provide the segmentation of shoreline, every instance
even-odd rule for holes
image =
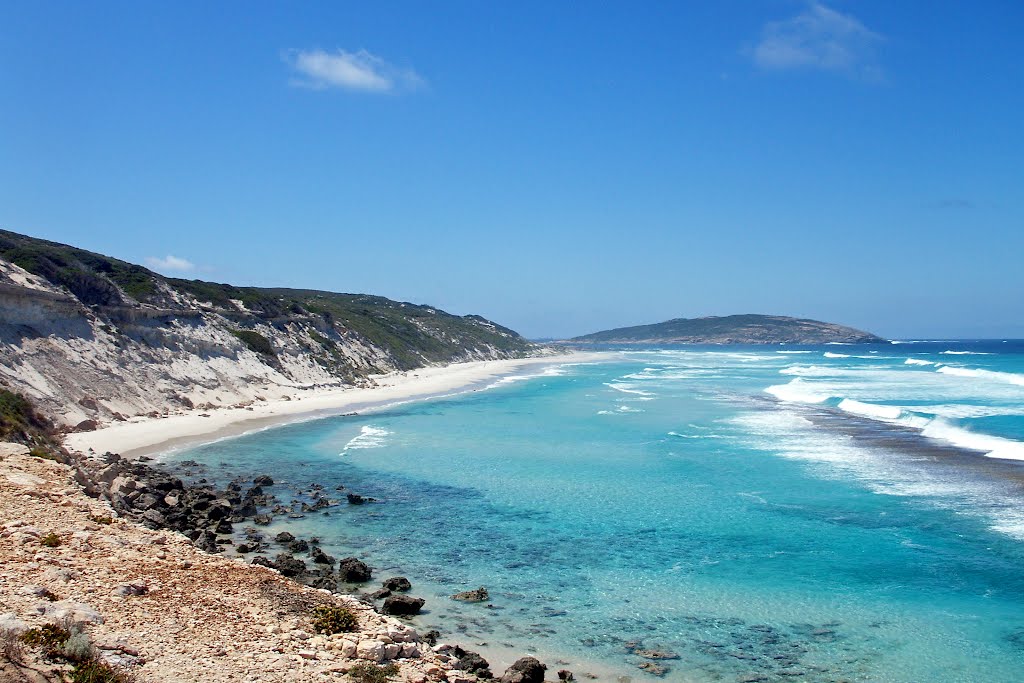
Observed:
[[[604,361],[616,355],[608,352],[568,352],[555,355],[512,359],[464,362],[372,376],[375,386],[302,390],[293,398],[258,401],[247,407],[224,407],[207,410],[196,409],[161,417],[135,417],[123,422],[106,423],[93,431],[69,433],[63,439],[64,448],[86,456],[118,452],[122,457],[135,459],[212,442],[274,427],[385,407],[407,402],[433,399],[487,388],[525,368]]]

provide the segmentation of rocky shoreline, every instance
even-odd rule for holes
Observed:
[[[356,596],[337,591],[366,584],[373,571],[357,558],[336,559],[322,552],[315,539],[299,539],[285,532],[268,539],[257,527],[281,503],[272,496],[273,480],[264,474],[245,486],[236,481],[221,491],[205,483],[188,484],[158,467],[108,454],[100,458],[69,458],[67,464],[30,455],[27,447],[7,443],[0,451],[0,633],[13,649],[6,649],[0,681],[64,681],[71,665],[14,645],[46,623],[76,623],[97,659],[142,681],[309,681],[333,678],[356,680],[367,674],[410,683],[469,683],[494,677],[486,659],[456,645],[437,642],[439,633],[421,634],[396,617],[418,613],[424,601],[409,594],[412,584],[403,577],[389,577],[375,592]],[[530,656],[515,662],[498,680],[502,683],[541,683],[547,667]],[[317,610],[327,607],[352,613],[354,630],[330,633],[316,627]],[[342,503],[320,493],[308,507],[322,510]],[[248,564],[223,556],[222,549],[230,544],[241,555],[256,555]],[[232,540],[244,522],[243,543]],[[572,673],[560,670],[557,678],[571,681]],[[366,502],[356,494],[344,504]],[[18,649],[19,662],[6,655]]]

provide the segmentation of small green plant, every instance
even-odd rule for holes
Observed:
[[[62,647],[62,654],[65,659],[72,662],[86,662],[95,658],[95,650],[88,636],[81,631],[73,630],[70,636],[64,643]]]
[[[311,624],[315,632],[329,635],[337,633],[355,631],[359,625],[355,613],[347,608],[331,605],[321,605],[313,608],[311,615]]]
[[[40,538],[40,544],[46,547],[54,548],[61,545],[61,539],[55,532],[50,532]]]
[[[70,674],[70,683],[133,683],[135,677],[128,672],[96,659],[90,659],[76,663]]]
[[[30,450],[29,455],[37,458],[55,461],[59,460],[54,454],[45,449],[39,447],[35,447]]]
[[[246,345],[251,350],[259,354],[270,356],[276,356],[275,352],[269,340],[264,336],[256,331],[255,330],[230,330],[232,334]]]
[[[380,665],[368,662],[361,662],[352,667],[348,672],[349,679],[357,683],[385,683],[392,677],[397,675],[399,670],[396,664]]]
[[[113,518],[108,515],[104,516],[96,515],[89,515],[88,518],[91,521],[95,523],[105,525],[109,525],[113,523]]]
[[[64,644],[68,641],[71,635],[70,631],[63,626],[56,624],[46,624],[40,627],[27,630],[20,637],[21,642],[29,646],[41,648],[46,656],[53,656],[62,652]]]

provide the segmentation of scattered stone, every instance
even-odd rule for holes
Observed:
[[[490,599],[488,591],[485,587],[479,587],[479,588],[454,594],[451,598],[458,601],[469,602],[484,602]]]
[[[256,486],[273,486],[275,482],[271,476],[265,474],[257,476],[253,480],[253,484]]]
[[[295,540],[295,536],[287,531],[279,532],[275,537],[275,541],[279,543],[290,543]]]

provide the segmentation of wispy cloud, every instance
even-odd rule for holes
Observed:
[[[397,67],[363,49],[353,53],[342,49],[331,52],[320,49],[307,50],[291,50],[285,53],[285,59],[299,75],[290,82],[293,86],[317,89],[338,88],[348,90],[378,93],[392,93],[413,90],[424,86],[426,81],[413,70]]]
[[[812,0],[803,11],[790,19],[769,22],[763,27],[761,39],[752,51],[753,62],[759,67],[766,70],[812,69],[842,73],[871,81],[881,81],[883,76],[876,57],[876,50],[883,37],[867,28],[857,18],[840,12]]]
[[[153,269],[159,272],[186,272],[195,270],[197,266],[188,260],[171,255],[164,257],[150,257],[146,258],[146,263]]]

